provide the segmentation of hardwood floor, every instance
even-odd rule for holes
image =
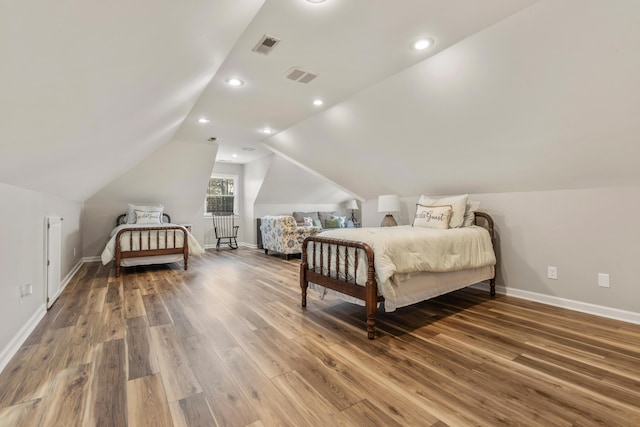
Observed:
[[[543,426],[640,426],[640,325],[633,325],[502,296],[491,299],[485,292],[467,289],[378,316],[378,337],[373,342],[366,339],[364,308],[329,298],[322,300],[310,291],[308,309],[301,309],[297,261],[265,255],[261,250],[209,251],[201,258],[194,257],[186,273],[179,265],[127,268],[116,280],[113,267],[86,263],[0,376],[0,426],[340,426],[487,426],[510,425]]]

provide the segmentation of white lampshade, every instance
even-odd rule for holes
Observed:
[[[400,211],[400,206],[399,197],[396,195],[381,195],[378,199],[378,212],[396,212]]]
[[[349,201],[346,207],[346,209],[357,210],[359,209],[358,206],[357,202],[354,198],[353,200]]]

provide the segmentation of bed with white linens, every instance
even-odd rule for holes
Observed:
[[[477,211],[479,203],[468,200],[467,195],[436,198],[421,197],[416,207],[416,214],[411,226],[375,227],[355,229],[333,229],[305,239],[300,268],[300,284],[302,291],[302,306],[307,307],[307,288],[318,289],[322,294],[333,293],[347,301],[365,305],[369,340],[375,338],[375,315],[379,305],[383,303],[385,311],[394,311],[398,308],[413,304],[480,282],[489,281],[491,296],[495,295],[495,232],[491,215]]]
[[[188,270],[188,261],[189,255],[201,255],[204,251],[196,239],[184,226],[172,223],[169,215],[163,211],[163,207],[159,205],[150,206],[129,204],[128,212],[117,217],[116,226],[110,234],[109,239],[101,255],[101,261],[105,265],[115,259],[116,277],[120,277],[121,267],[140,265],[163,264],[183,261],[184,270]]]

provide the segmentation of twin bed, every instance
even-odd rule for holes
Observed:
[[[302,292],[302,306],[306,308],[308,287],[317,288],[322,294],[333,293],[348,301],[365,305],[368,339],[375,339],[375,316],[379,305],[383,302],[385,311],[390,311],[481,282],[489,280],[491,297],[495,295],[495,236],[493,220],[487,213],[475,212],[475,216],[467,226],[449,229],[439,229],[407,226],[333,230],[305,239],[300,268],[300,284]]]
[[[199,243],[184,226],[171,223],[170,216],[157,207],[153,207],[155,210],[134,209],[130,206],[129,212],[118,216],[116,220],[116,227],[112,230],[108,242],[101,255],[101,261],[105,265],[115,259],[116,277],[120,277],[121,267],[179,262],[183,262],[184,270],[188,270],[188,263],[189,255],[198,255],[204,252]]]

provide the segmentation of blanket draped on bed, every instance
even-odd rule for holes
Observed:
[[[406,226],[351,229],[335,229],[322,232],[317,236],[364,242],[374,250],[374,264],[380,293],[387,299],[395,301],[395,292],[389,280],[395,276],[420,272],[447,272],[496,265],[496,259],[489,233],[485,228],[476,226],[451,229],[435,229]],[[358,269],[358,284],[362,278],[366,278],[366,266],[361,263]]]
[[[119,231],[123,229],[149,227],[149,224],[122,224],[112,230],[110,238],[101,255],[101,262],[105,265],[115,258],[116,244],[116,236]],[[152,232],[151,237],[151,243],[149,248],[147,246],[148,242],[147,238],[149,231],[142,231],[142,249],[154,249],[169,247],[173,248],[173,235],[174,231],[169,231],[166,242],[164,232],[160,232],[158,240],[155,238],[156,232]],[[187,232],[187,236],[190,255],[200,255],[205,252],[202,247],[191,233]],[[129,233],[124,233],[121,236],[121,247],[124,251],[130,250],[130,244]],[[183,247],[183,233],[179,231],[175,232],[176,238],[176,242],[175,247]],[[133,231],[133,250],[140,250],[138,237],[140,232]],[[174,226],[177,224],[170,224],[166,223],[161,225],[152,225],[155,227],[170,226]]]

